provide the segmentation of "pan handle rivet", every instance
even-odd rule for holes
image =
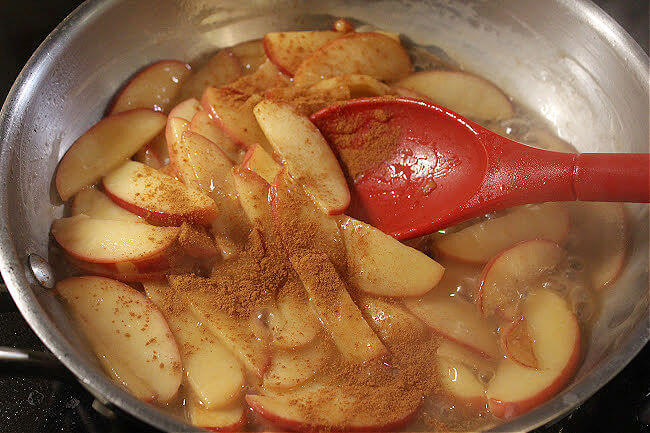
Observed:
[[[33,253],[28,255],[28,262],[33,275],[40,285],[46,288],[50,289],[54,288],[55,284],[55,279],[54,272],[51,265],[43,258],[37,254]]]

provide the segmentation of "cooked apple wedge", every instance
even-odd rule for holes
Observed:
[[[371,33],[353,33],[329,42],[318,49],[304,59],[295,72],[294,81],[296,85],[311,85],[323,79],[341,75],[355,74],[368,75],[383,81],[390,81],[405,78],[412,70],[412,63],[409,55],[399,42],[385,35],[369,32]]]
[[[227,134],[232,140],[240,146],[246,149],[256,143],[260,144],[265,150],[270,151],[270,146],[264,134],[260,128],[253,113],[253,107],[262,100],[259,95],[249,96],[239,91],[227,88],[221,88],[209,87],[204,92],[201,100],[202,104],[206,111],[212,118]]]
[[[188,79],[184,82],[180,92],[179,99],[185,99],[193,97],[199,99],[206,87],[214,86],[217,87],[223,86],[238,78],[241,74],[241,66],[237,57],[233,55],[232,50],[219,50],[216,54],[212,55],[202,67],[197,69],[195,73]]]
[[[216,190],[224,191],[225,183],[229,181],[230,173],[233,163],[219,147],[201,135],[187,130],[181,135],[180,140],[170,144],[170,161],[176,168],[179,178],[185,185],[206,195],[210,195]]]
[[[511,118],[514,114],[514,110],[507,96],[496,86],[483,78],[465,72],[455,71],[436,70],[415,73],[395,83],[396,86],[412,90],[424,95],[433,102],[474,120],[495,120]]]
[[[271,155],[267,152],[259,145],[255,144],[248,149],[242,162],[242,167],[251,170],[257,174],[270,184],[272,184],[279,173],[281,169],[281,165],[276,162]]]
[[[192,311],[199,317],[201,321],[242,363],[246,369],[261,378],[270,364],[270,353],[268,347],[268,342],[266,338],[261,338],[253,329],[255,319],[247,320],[235,318],[220,310],[213,308],[214,301],[210,299],[210,295],[203,292],[185,290],[186,300],[190,303]],[[172,287],[182,292],[182,287],[173,287],[180,282],[175,276],[170,276],[169,280]]]
[[[321,341],[314,341],[313,343],[305,347],[299,349],[279,350],[275,350],[272,356],[271,364],[264,377],[263,383],[264,389],[284,390],[296,387],[306,382],[315,376],[318,372],[326,363],[330,357],[330,353],[329,349],[325,343]]]
[[[104,118],[96,124],[75,141],[60,161],[56,174],[55,181],[58,193],[63,200],[67,200],[84,187],[91,185],[98,181],[101,177],[117,167],[155,137],[165,127],[166,115],[147,109],[137,109]]]
[[[540,239],[535,239],[528,241],[524,241],[498,254],[486,264],[483,270],[479,287],[477,304],[484,315],[489,316],[496,314],[508,320],[513,321],[519,316],[519,302],[534,285],[539,280],[558,265],[564,256],[564,250],[554,242]]]
[[[474,224],[457,232],[446,235],[435,242],[435,246],[442,255],[459,260],[470,262],[486,262],[501,251],[523,241],[533,239],[545,239],[562,244],[569,233],[569,216],[565,203],[546,203],[538,205],[525,206],[514,208],[505,215]]]
[[[487,359],[479,354],[475,351],[471,350],[464,346],[450,340],[443,340],[440,344],[436,352],[439,357],[448,359],[461,364],[471,369],[477,377],[487,379],[492,378],[496,369],[496,363],[499,359]]]
[[[169,117],[165,129],[165,139],[167,147],[169,153],[173,144],[180,140],[183,133],[189,130],[190,124],[188,120],[182,118],[174,117]]]
[[[330,260],[341,275],[345,275],[347,268],[347,261],[345,248],[342,237],[335,218],[320,211],[306,195],[301,186],[292,182],[284,170],[277,176],[269,192],[269,198],[274,226],[288,255],[293,255],[302,251],[316,251],[327,254]]]
[[[277,293],[275,305],[270,311],[268,318],[268,325],[272,338],[272,344],[275,348],[284,349],[293,349],[302,347],[312,342],[322,330],[321,324],[311,308],[307,294],[300,280],[293,273],[284,285]]]
[[[207,112],[203,111],[198,111],[191,120],[189,127],[190,131],[200,134],[218,146],[230,159],[236,163],[241,162],[243,155],[243,151],[222,129],[217,126],[216,122],[211,119]]]
[[[408,309],[437,333],[475,351],[487,358],[491,358],[499,356],[497,341],[494,331],[496,327],[480,316],[474,305],[462,299],[451,297],[444,293],[439,293],[435,290],[421,298],[409,298],[404,301]]]
[[[133,157],[133,160],[143,163],[152,167],[152,168],[159,169],[164,165],[169,163],[169,159],[166,140],[164,131],[163,131],[146,145],[136,152]]]
[[[190,122],[196,113],[203,109],[200,103],[196,98],[191,98],[181,102],[174,107],[169,113],[168,117],[172,118],[172,117],[184,119],[188,122]]]
[[[187,415],[192,425],[211,431],[218,432],[233,432],[240,431],[246,423],[246,414],[243,403],[239,401],[228,407],[213,409],[208,409],[196,398],[191,396],[185,399],[185,406]]]
[[[189,65],[177,60],[162,60],[147,67],[134,76],[119,93],[109,113],[111,115],[134,109],[145,108],[165,112],[169,110],[177,95],[183,83],[191,74],[191,69]]]
[[[259,66],[267,60],[265,52],[264,45],[262,40],[253,40],[240,43],[234,46],[230,49],[233,54],[239,61],[242,72],[247,73],[254,71],[259,68]]]
[[[234,184],[241,206],[249,221],[252,225],[265,228],[270,226],[270,210],[268,200],[268,196],[269,186],[267,182],[255,173],[247,169],[237,167],[233,167],[232,172],[232,176]]]
[[[394,92],[391,87],[372,77],[367,75],[352,74],[334,77],[319,82],[312,86],[312,89],[319,90],[328,90],[342,86],[349,88],[349,98],[355,99],[365,97],[383,96]]]
[[[464,406],[471,412],[479,412],[486,411],[487,407],[487,402],[486,393],[483,385],[477,378],[472,370],[468,367],[456,360],[443,357],[439,357],[437,361],[437,370],[441,384],[446,392],[450,394],[455,402]]]
[[[345,211],[350,201],[350,194],[346,180],[336,157],[320,132],[307,117],[299,115],[289,106],[268,100],[264,100],[255,106],[253,111],[260,126],[275,151],[279,154],[293,179],[304,186],[307,192],[322,211],[331,214],[339,214]]]
[[[180,386],[182,375],[181,359],[178,347],[163,316],[153,303],[142,294],[127,285],[114,280],[101,277],[71,277],[57,283],[56,288],[57,294],[64,299],[71,312],[77,328],[84,334],[107,373],[139,399],[164,403],[172,399]]]
[[[114,220],[130,222],[145,222],[143,218],[128,211],[117,205],[102,192],[94,188],[85,188],[75,195],[71,208],[71,212],[72,216],[83,214],[91,218],[95,219]]]
[[[84,274],[109,278],[124,282],[138,282],[155,281],[164,279],[169,267],[169,261],[167,257],[163,255],[152,261],[132,262],[98,263],[81,260],[69,254],[64,253],[66,262]]]
[[[267,56],[283,73],[293,76],[302,61],[313,52],[330,41],[338,38],[344,35],[343,33],[334,31],[298,31],[294,32],[278,32],[268,33],[264,36],[263,41],[264,49]]]
[[[339,225],[346,249],[348,261],[348,269],[347,278],[356,289],[378,296],[402,297],[409,296],[421,296],[434,288],[443,276],[444,269],[441,265],[420,251],[403,244],[392,237],[369,225],[344,215],[339,220]]]
[[[411,342],[421,340],[425,338],[427,334],[427,327],[424,323],[395,301],[393,300],[366,295],[363,295],[357,298],[357,304],[369,324],[383,342],[390,348],[392,344],[407,341]]]
[[[228,88],[241,92],[247,95],[262,94],[269,89],[279,87],[284,87],[290,85],[290,81],[287,75],[283,74],[276,65],[267,59],[261,64],[257,70],[250,74],[245,75],[229,84]]]
[[[295,255],[291,257],[292,264],[299,276],[309,296],[310,305],[333,340],[337,348],[346,359],[356,363],[361,363],[382,357],[387,354],[386,348],[365,320],[350,296],[344,283],[338,275],[334,267],[325,254],[306,253],[301,255]]]
[[[572,251],[576,251],[583,260],[583,264],[591,280],[591,284],[594,289],[600,289],[612,283],[619,275],[623,267],[626,258],[627,238],[627,228],[624,205],[620,203],[579,202],[569,204],[569,211],[573,233],[570,247]]]
[[[292,392],[277,396],[263,395],[247,395],[246,400],[254,412],[281,428],[293,431],[394,431],[408,422],[416,412],[417,406],[411,407],[404,411],[396,411],[389,413],[377,413],[359,402],[354,396],[347,395],[339,387],[315,383]]]
[[[113,220],[92,219],[85,215],[78,215],[72,217],[55,220],[51,229],[52,235],[62,248],[69,254],[81,260],[97,263],[142,262],[155,261],[162,257],[178,238],[179,229],[175,227],[158,227],[136,222]]]
[[[501,346],[506,357],[521,364],[522,366],[536,369],[540,367],[534,352],[534,343],[531,338],[526,319],[521,317],[504,329],[501,338]]]
[[[533,341],[534,352],[539,365],[538,369],[525,367],[507,357],[500,361],[496,372],[487,389],[490,409],[495,416],[504,419],[511,419],[529,410],[551,398],[564,387],[573,375],[580,359],[580,330],[577,320],[564,299],[550,291],[541,289],[529,294],[523,306],[523,314],[528,324],[528,330]]]
[[[217,211],[214,201],[209,197],[154,169],[138,162],[129,161],[103,178],[103,185],[107,195],[116,203],[126,209],[145,218],[149,223],[163,225],[179,225],[184,221],[201,225],[207,225],[216,218]]]
[[[191,389],[206,409],[223,408],[233,403],[240,396],[245,384],[243,370],[237,358],[201,324],[199,319],[185,305],[185,301],[178,292],[173,291],[166,282],[149,282],[144,284],[146,296],[161,310],[179,346],[187,381]]]

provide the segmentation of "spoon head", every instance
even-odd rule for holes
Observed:
[[[463,206],[480,188],[486,171],[487,153],[480,139],[482,127],[443,107],[416,99],[382,97],[359,99],[327,107],[313,115],[311,119],[328,141],[339,159],[351,189],[352,200],[347,213],[371,224],[399,239],[406,239],[433,232],[456,221]]]

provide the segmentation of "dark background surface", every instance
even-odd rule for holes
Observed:
[[[102,432],[150,431],[151,430],[121,415],[112,421],[100,415],[91,406],[94,399],[74,381],[47,379],[14,375],[12,371],[0,370],[0,432]],[[613,380],[568,417],[553,425],[540,429],[539,433],[608,432],[649,432],[650,406],[650,347],[646,346],[637,358]],[[4,100],[5,96],[18,73],[31,54],[53,28],[81,2],[68,0],[0,0],[0,100]],[[39,350],[45,349],[17,311],[7,292],[0,288],[0,345]],[[648,53],[648,0],[598,0],[598,4],[621,24]]]

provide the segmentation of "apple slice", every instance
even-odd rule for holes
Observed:
[[[178,243],[186,254],[192,257],[201,259],[204,258],[210,259],[215,257],[218,253],[215,243],[206,232],[203,227],[196,227],[184,222],[180,228],[178,239]]]
[[[505,215],[477,223],[459,231],[448,234],[435,241],[435,245],[439,253],[447,257],[469,262],[486,262],[499,252],[522,241],[533,239],[547,239],[562,244],[569,232],[569,216],[566,206],[561,203],[545,203],[540,205],[524,206],[513,208]]]
[[[193,312],[210,331],[240,360],[247,370],[261,378],[270,364],[270,355],[265,338],[260,338],[252,328],[258,324],[253,323],[256,319],[246,320],[233,317],[220,310],[213,308],[214,302],[209,294],[196,290],[189,291],[185,290],[184,292]],[[182,291],[182,287],[178,287],[179,281],[177,276],[169,276],[170,284],[174,290]]]
[[[564,299],[555,293],[544,289],[540,289],[529,294],[523,306],[523,314],[528,324],[528,330],[533,341],[534,352],[539,364],[539,369],[525,367],[507,357],[500,361],[496,372],[487,389],[490,410],[496,416],[503,419],[510,419],[524,413],[549,399],[562,389],[574,374],[580,359],[580,330],[577,320]]]
[[[138,162],[129,161],[103,178],[103,185],[107,195],[117,204],[130,211],[145,218],[149,223],[164,225],[179,225],[184,221],[201,225],[206,225],[216,218],[217,211],[214,201],[209,197],[154,169]]]
[[[627,236],[627,226],[624,205],[620,203],[579,202],[569,204],[569,211],[573,233],[571,239],[570,249],[576,252],[580,258],[593,288],[598,290],[611,284],[617,278],[624,266],[628,241]]]
[[[343,33],[334,31],[297,31],[295,32],[277,32],[267,33],[263,39],[263,44],[266,55],[282,72],[292,77],[304,59],[325,44],[344,35]]]
[[[262,63],[256,71],[250,74],[245,75],[229,84],[228,87],[247,95],[260,94],[271,88],[288,86],[291,83],[287,76],[280,71],[277,66],[267,59],[264,63]]]
[[[237,167],[233,167],[232,172],[235,187],[241,206],[249,221],[252,225],[260,227],[269,227],[271,222],[270,219],[270,210],[268,202],[268,196],[269,186],[266,181],[250,170]]]
[[[478,378],[483,378],[485,383],[493,377],[496,367],[496,360],[488,359],[469,349],[462,345],[449,340],[443,340],[440,344],[436,352],[439,357],[448,359],[461,364],[471,369]]]
[[[230,171],[233,166],[232,162],[219,147],[201,135],[187,130],[181,136],[180,140],[170,144],[170,161],[176,168],[180,180],[187,186],[209,196],[215,190],[223,191],[230,175]],[[229,191],[232,186],[228,186]]]
[[[274,352],[270,366],[264,376],[263,385],[265,389],[284,390],[297,387],[314,377],[318,372],[327,362],[330,356],[330,352],[324,342],[320,341],[314,341],[313,343],[305,347],[295,350],[277,350]]]
[[[265,52],[263,41],[259,39],[257,40],[247,41],[238,44],[230,48],[230,49],[233,54],[239,61],[243,73],[248,73],[257,70],[267,59]]]
[[[457,71],[433,70],[413,74],[395,83],[396,86],[412,90],[424,95],[433,102],[474,120],[495,120],[511,118],[514,114],[514,110],[507,96],[496,86],[485,79],[469,73]]]
[[[403,244],[392,237],[369,225],[344,215],[339,220],[339,225],[346,249],[348,261],[348,269],[347,278],[356,289],[378,296],[404,297],[409,296],[421,296],[435,287],[442,277],[444,270],[442,266],[421,252]]]
[[[177,60],[162,60],[143,69],[134,76],[119,93],[109,112],[110,115],[134,109],[143,108],[152,109],[158,111],[167,112],[174,101],[184,81],[191,76],[191,69],[189,65]]]
[[[143,218],[128,211],[117,205],[102,192],[94,188],[85,188],[75,195],[71,208],[71,212],[72,216],[83,214],[91,218],[95,219],[114,220],[130,222],[145,222]]]
[[[206,111],[200,111],[195,114],[190,123],[189,130],[193,132],[198,133],[217,145],[230,159],[236,163],[241,162],[243,153],[241,148],[234,142],[230,138],[210,117]]]
[[[409,298],[404,301],[407,308],[437,333],[470,349],[487,358],[499,357],[499,353],[496,336],[494,332],[495,326],[480,316],[473,304],[456,297],[450,297],[444,293],[439,293],[435,290],[421,298]]]
[[[87,275],[105,277],[124,282],[139,282],[154,281],[164,279],[169,267],[169,262],[166,256],[161,256],[159,260],[140,262],[93,263],[78,259],[64,252],[65,260],[74,268]]]
[[[353,33],[344,37],[338,38],[324,45],[305,58],[294,73],[294,81],[296,85],[311,85],[323,79],[341,75],[355,74],[368,75],[383,81],[390,81],[403,78],[412,71],[412,63],[409,55],[400,43],[389,37],[378,33]]]
[[[105,118],[96,124],[75,141],[60,161],[56,174],[55,181],[58,193],[65,202],[84,187],[94,184],[104,175],[120,165],[156,136],[165,126],[166,116],[153,110],[143,109],[136,109]]]
[[[547,273],[552,270],[558,265],[565,255],[563,249],[554,242],[540,239],[524,241],[498,254],[486,264],[483,270],[479,287],[477,303],[481,312],[486,316],[497,315],[513,322],[519,315],[519,302],[532,287],[537,282]]]
[[[325,90],[332,89],[337,87],[344,86],[349,89],[349,98],[353,99],[367,97],[382,96],[393,93],[391,87],[372,77],[367,75],[352,74],[350,75],[344,75],[331,78],[321,81],[312,86],[312,89],[319,90]]]
[[[486,392],[483,385],[477,378],[472,370],[468,367],[456,360],[443,357],[439,357],[436,363],[438,375],[442,386],[452,397],[454,401],[466,407],[470,412],[475,413],[485,412],[487,409],[487,403]]]
[[[99,361],[109,375],[139,399],[164,403],[171,400],[177,392],[182,378],[181,358],[178,347],[162,314],[143,294],[120,282],[102,277],[71,277],[57,283],[56,288],[57,294],[64,299],[72,314],[77,329],[81,331],[89,342]]]
[[[531,338],[526,319],[521,317],[509,325],[503,332],[501,339],[501,343],[505,356],[520,364],[525,367],[536,369],[540,367],[534,352],[534,343]]]
[[[342,237],[335,218],[321,212],[306,195],[300,186],[290,180],[284,170],[277,176],[269,192],[269,198],[274,227],[283,244],[284,248],[289,256],[296,254],[302,251],[316,251],[327,254],[341,276],[347,272],[347,260],[345,248]]]
[[[283,429],[294,431],[395,431],[407,423],[413,416],[417,409],[417,405],[401,411],[396,411],[389,413],[377,413],[351,395],[346,395],[345,391],[336,386],[315,383],[292,392],[277,396],[263,395],[247,395],[246,400],[254,412]]]
[[[51,229],[52,235],[62,248],[69,254],[81,260],[97,263],[140,262],[157,259],[166,253],[178,237],[179,229],[175,227],[158,227],[136,222],[113,220],[92,219],[85,215],[78,215],[72,217],[55,220]]]
[[[144,284],[145,294],[162,312],[179,346],[187,381],[191,389],[206,409],[222,408],[231,404],[240,396],[245,384],[243,369],[235,356],[214,337],[185,306],[185,301],[178,292],[173,291],[166,282],[148,282]]]
[[[183,133],[189,130],[190,124],[188,120],[182,118],[174,117],[169,117],[166,125],[165,132],[165,138],[168,151],[168,155],[172,150],[172,145],[180,140]]]
[[[371,327],[388,347],[407,341],[411,342],[425,339],[427,333],[427,328],[425,324],[402,306],[393,300],[365,295],[363,295],[357,298],[357,304]]]
[[[272,338],[272,345],[279,349],[293,349],[303,347],[313,341],[322,330],[321,324],[311,308],[307,294],[304,287],[295,274],[291,274],[281,289],[277,292],[275,305],[268,316],[268,325]]]
[[[340,278],[331,262],[325,254],[305,253],[301,255],[295,255],[291,257],[291,263],[298,274],[309,296],[310,305],[329,334],[342,355],[351,362],[360,363],[383,357],[387,354],[386,348],[365,320],[350,296],[344,283]]]
[[[202,110],[200,103],[196,98],[190,98],[183,101],[176,105],[169,113],[168,117],[174,117],[183,119],[190,122],[196,113]]]
[[[233,89],[209,87],[205,91],[201,100],[202,104],[206,111],[228,135],[232,140],[240,146],[246,149],[256,143],[260,144],[265,150],[270,151],[270,146],[253,113],[253,107],[262,100],[259,95],[248,96],[239,91]]]
[[[270,184],[273,183],[276,177],[281,170],[281,165],[274,160],[269,153],[264,150],[260,145],[256,144],[248,149],[242,162],[242,167],[251,170],[257,174]]]
[[[179,99],[196,98],[200,98],[205,88],[213,86],[218,87],[223,86],[237,79],[241,74],[241,66],[238,59],[230,50],[218,50],[218,52],[210,57],[205,64],[200,68],[188,79],[184,82],[180,92]]]
[[[253,111],[260,126],[275,151],[279,154],[287,168],[289,173],[296,182],[304,186],[307,192],[322,211],[331,214],[343,213],[350,203],[350,194],[346,180],[336,157],[320,132],[307,117],[298,115],[289,105],[281,104],[269,100],[265,100],[255,106]]]
[[[337,85],[334,83],[330,86],[326,86],[317,87],[317,85],[309,87],[284,86],[267,89],[264,93],[264,98],[271,100],[277,103],[284,103],[292,107],[298,115],[309,116],[322,109],[333,104],[350,99],[350,89],[345,85]]]
[[[166,140],[164,132],[161,132],[146,145],[136,152],[133,157],[134,160],[141,162],[154,168],[159,169],[164,165],[169,163],[169,158]]]
[[[159,171],[164,174],[175,179],[175,180],[179,180],[177,171],[174,165],[169,163],[159,168]]]
[[[185,407],[188,418],[192,425],[211,431],[218,432],[233,432],[240,431],[246,423],[246,412],[242,403],[238,402],[226,408],[208,409],[196,398],[191,396],[185,399]]]

